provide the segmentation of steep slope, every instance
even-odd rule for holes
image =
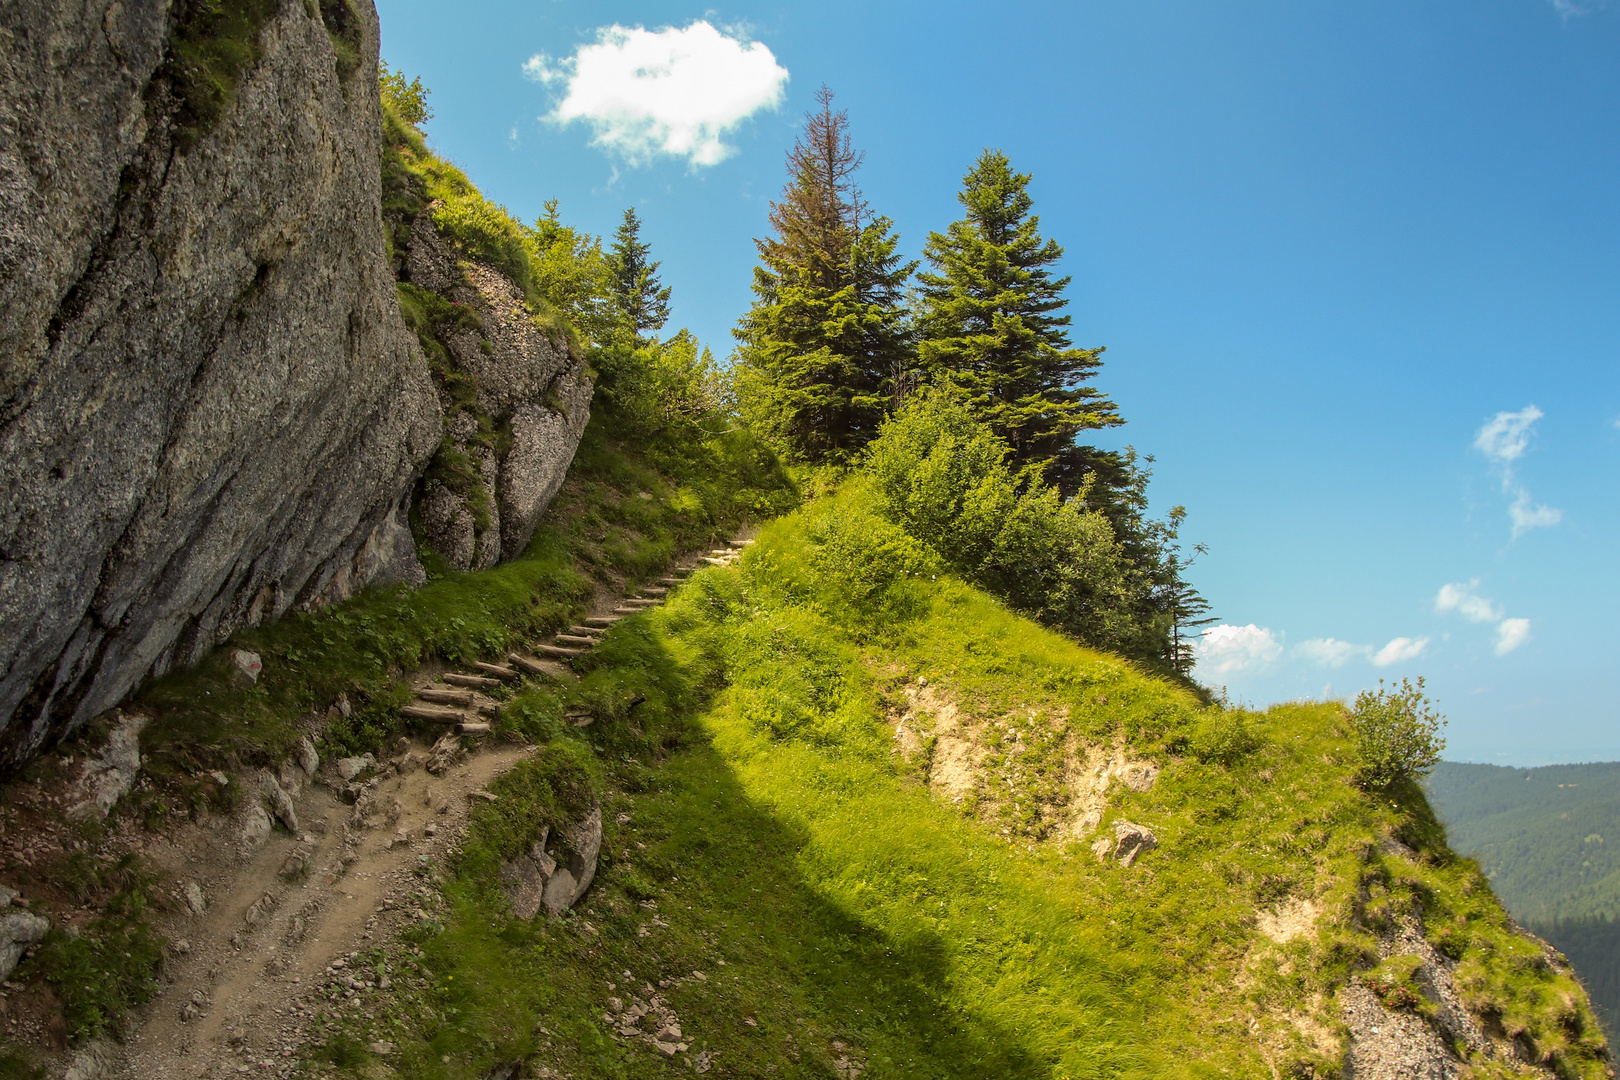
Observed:
[[[368,582],[421,579],[405,516],[412,483],[439,441],[439,417],[425,362],[399,315],[378,212],[377,20],[370,3],[90,4],[27,0],[0,13],[0,354],[0,719],[0,763],[16,763],[71,726],[112,706],[148,672],[194,661],[237,627],[349,595]]]
[[[606,830],[595,885],[571,918],[513,918],[501,872],[546,820],[525,804],[518,772],[496,806],[474,815],[467,846],[444,880],[445,920],[409,930],[387,961],[406,973],[397,991],[357,1008],[337,1001],[317,1019],[325,1040],[313,1067],[407,1076],[661,1076],[672,1070],[743,1076],[1609,1076],[1607,1047],[1563,958],[1514,928],[1475,866],[1452,855],[1416,788],[1375,800],[1352,786],[1348,729],[1337,705],[1282,706],[1257,714],[1201,708],[1191,694],[1041,630],[937,570],[915,544],[869,512],[857,487],[764,529],[737,569],[704,570],[656,611],[619,622],[580,665],[580,689],[537,687],[514,699],[519,706],[586,692],[633,697],[640,704],[581,730],[554,730],[533,760],[571,766],[602,807]]]

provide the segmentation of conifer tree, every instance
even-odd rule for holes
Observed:
[[[761,257],[753,285],[755,301],[734,332],[739,341],[738,394],[744,417],[757,429],[794,454],[808,460],[844,460],[873,437],[888,405],[884,383],[910,346],[902,291],[916,264],[903,262],[888,217],[872,218],[854,179],[864,155],[852,149],[846,111],[832,111],[832,92],[823,86],[817,94],[819,109],[807,114],[805,128],[788,157],[789,181],[770,215],[773,236],[756,242]]]
[[[1030,177],[1013,171],[1005,153],[986,149],[966,176],[958,198],[967,213],[944,233],[932,233],[923,252],[932,269],[920,275],[920,309],[917,314],[919,363],[932,379],[965,389],[979,413],[1012,448],[1019,465],[1058,463],[1053,476],[1066,490],[1075,491],[1083,477],[1057,460],[1075,456],[1074,436],[1081,430],[1121,424],[1115,405],[1097,389],[1083,384],[1099,369],[1101,349],[1073,348],[1066,329],[1071,322],[1062,293],[1072,278],[1054,276],[1050,268],[1064,253],[1056,242],[1042,238],[1027,187]]]
[[[650,246],[640,239],[640,219],[633,207],[626,210],[610,251],[611,291],[626,327],[639,343],[660,329],[669,321],[671,288],[660,286],[657,272],[662,263],[648,261]]]

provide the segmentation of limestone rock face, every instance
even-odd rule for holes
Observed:
[[[541,329],[527,310],[521,290],[499,271],[475,261],[458,258],[432,224],[431,209],[415,216],[401,270],[404,279],[469,310],[472,324],[438,331],[455,367],[476,385],[476,414],[445,399],[446,433],[455,452],[468,462],[481,490],[455,490],[432,478],[425,483],[416,507],[430,543],[456,570],[481,570],[522,554],[543,514],[561,486],[588,421],[593,388],[582,358],[574,355],[566,341]],[[505,439],[490,439],[495,430],[506,433]]]
[[[83,720],[110,708],[146,674],[193,661],[238,627],[348,596],[369,583],[421,578],[406,517],[411,489],[440,440],[442,419],[424,356],[401,320],[381,235],[376,17],[369,0],[360,0],[363,62],[345,79],[316,5],[283,3],[260,31],[260,60],[243,75],[221,119],[181,150],[176,105],[161,77],[169,27],[168,5],[110,0],[9,0],[0,10],[0,768],[21,761]]]

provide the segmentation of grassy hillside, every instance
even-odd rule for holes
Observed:
[[[1015,1077],[1340,1076],[1344,1052],[1336,993],[1355,975],[1392,1005],[1423,1011],[1412,955],[1379,955],[1404,925],[1458,961],[1454,981],[1463,1003],[1565,1076],[1607,1076],[1602,1039],[1578,989],[1513,930],[1475,865],[1452,855],[1415,787],[1375,800],[1351,785],[1346,721],[1337,705],[1287,705],[1254,714],[1201,706],[1192,693],[1042,629],[940,570],[929,552],[874,514],[858,482],[768,526],[737,570],[704,570],[658,611],[621,622],[586,660],[580,688],[536,686],[531,700],[611,688],[646,698],[622,720],[559,733],[500,785],[501,802],[481,812],[460,862],[436,871],[447,907],[386,963],[400,989],[376,1021],[331,1017],[326,1054],[331,1067],[422,1077],[475,1077],[515,1059],[575,1077],[661,1076],[676,1065],[624,1029],[637,1000],[680,1029],[688,1064],[732,1076]],[[507,915],[496,868],[558,814],[557,791],[577,807],[599,798],[609,825],[597,885],[569,918],[524,923]],[[1160,844],[1130,867],[1097,856],[1091,845],[1124,819],[1152,828]],[[386,1064],[365,1049],[379,1039],[397,1048]],[[1479,1076],[1521,1073],[1479,1061]]]
[[[1516,916],[1567,954],[1591,993],[1593,1003],[1611,1032],[1620,1028],[1620,914],[1620,763],[1565,765],[1526,769],[1443,762],[1425,785],[1438,813],[1445,820],[1453,848],[1477,856],[1502,900]]]

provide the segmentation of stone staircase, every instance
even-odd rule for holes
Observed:
[[[566,664],[589,653],[618,620],[657,607],[696,570],[706,565],[730,566],[739,558],[752,539],[733,539],[723,548],[713,549],[693,563],[674,567],[669,574],[617,601],[609,614],[586,617],[544,642],[532,643],[527,651],[509,651],[503,663],[476,661],[466,665],[467,670],[443,672],[436,681],[415,687],[413,700],[401,708],[402,717],[444,726],[458,735],[486,735],[491,729],[491,722],[499,716],[500,702],[482,692],[520,682],[529,676],[566,677],[573,674]],[[573,726],[585,727],[595,719],[588,710],[573,708],[564,715]]]

